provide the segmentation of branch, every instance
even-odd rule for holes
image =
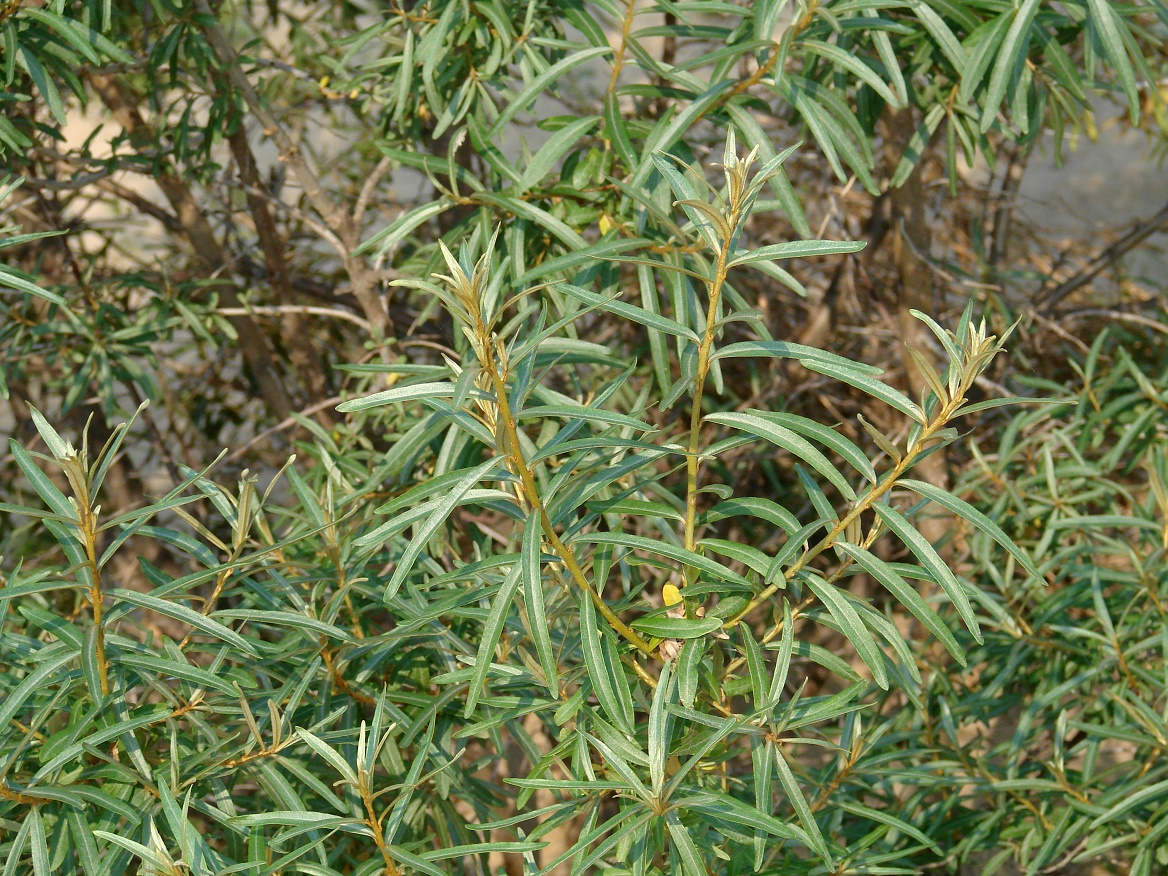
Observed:
[[[1037,297],[1039,306],[1052,307],[1088,283],[1109,266],[1119,257],[1127,253],[1168,223],[1168,202],[1154,216],[1142,222],[1137,223],[1129,232],[1094,256],[1077,274],[1045,293],[1040,289]]]

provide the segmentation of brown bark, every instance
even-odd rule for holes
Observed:
[[[267,269],[268,278],[275,296],[282,304],[297,304],[286,257],[286,241],[278,227],[270,205],[270,196],[261,177],[242,120],[228,139],[237,165],[240,180],[245,189],[248,204]],[[308,402],[314,403],[328,396],[328,385],[315,345],[310,341],[303,314],[289,311],[281,317],[283,340],[297,375],[304,385]],[[317,412],[318,419],[327,426],[334,422],[326,408]]]
[[[211,277],[234,273],[234,260],[229,251],[220,244],[207,217],[198,204],[188,184],[167,165],[152,177],[169,202],[177,220],[196,257]],[[240,351],[269,412],[280,421],[295,410],[275,366],[275,357],[266,337],[249,316],[233,316],[228,319],[238,336]],[[132,143],[143,145],[155,142],[156,137],[153,127],[141,116],[138,98],[130,89],[111,75],[89,73],[89,80],[98,96],[126,131]],[[238,291],[230,279],[223,277],[220,287],[224,303],[231,307],[240,307]]]
[[[366,319],[384,339],[392,330],[388,309],[378,289],[377,277],[363,258],[350,255],[360,244],[361,230],[355,216],[333,201],[299,147],[267,108],[238,63],[238,58],[228,38],[217,24],[203,23],[203,32],[223,66],[223,72],[242,97],[249,110],[279,150],[279,158],[289,169],[302,188],[309,203],[335,237],[334,243],[352,285],[352,291]],[[218,18],[206,0],[195,0],[195,8],[210,22]]]
[[[897,316],[900,335],[900,348],[906,383],[914,398],[921,398],[927,385],[908,352],[910,347],[915,348],[943,375],[946,364],[939,360],[934,339],[928,327],[910,313],[915,309],[935,317],[938,309],[935,302],[932,270],[927,263],[932,243],[926,208],[926,194],[922,178],[927,158],[922,155],[901,187],[889,191],[889,208],[893,253],[898,277]],[[891,176],[916,128],[913,108],[885,112],[885,165]],[[944,449],[929,456],[917,465],[916,473],[937,487],[948,489],[950,482],[949,468]],[[938,511],[935,515],[923,518],[918,525],[919,530],[931,543],[943,545],[953,529],[953,514]]]

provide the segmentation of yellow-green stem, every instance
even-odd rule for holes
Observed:
[[[690,423],[689,444],[687,450],[687,488],[684,545],[687,550],[694,551],[696,544],[695,533],[696,525],[700,443],[704,384],[710,368],[710,356],[716,332],[716,321],[720,299],[727,271],[728,253],[730,242],[726,239],[719,250],[713,279],[709,286],[709,300],[705,330],[698,351]],[[692,583],[692,568],[686,567],[686,584]],[[737,223],[737,215],[732,215],[729,225],[732,229]]]
[[[890,490],[911,465],[914,452],[906,452],[884,480],[877,484],[848,511],[815,546],[802,554],[785,572],[782,584],[773,584],[763,590],[743,609],[723,624],[723,629],[733,628],[748,614],[772,596],[783,586],[792,579],[814,559],[833,545],[838,537],[882,496]],[[931,422],[925,425],[912,450],[925,447],[929,441],[948,421],[963,401],[963,392],[944,405]]]
[[[100,567],[96,553],[97,529],[97,522],[87,502],[79,502],[82,530],[90,576],[88,595],[92,609],[92,620],[95,632],[95,658],[101,694],[104,696],[110,693],[108,674],[108,662],[106,656],[103,623],[103,598]]]
[[[385,839],[380,820],[376,814],[372,797],[367,787],[361,787],[361,793],[363,804],[367,814],[366,823],[374,835],[374,842],[381,853],[385,864],[384,871],[387,876],[400,876],[400,871],[391,856]]]
[[[653,647],[628,626],[622,622],[606,603],[596,589],[590,585],[573,552],[559,537],[541,499],[534,475],[523,457],[517,427],[509,406],[505,380],[498,367],[499,363],[492,357],[487,369],[497,396],[498,418],[503,427],[508,452],[529,504],[538,511],[545,536],[567,569],[575,584],[586,593],[598,611],[615,631],[645,654],[653,654]],[[488,352],[491,348],[488,340],[484,347]]]

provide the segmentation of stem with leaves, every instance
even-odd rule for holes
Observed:
[[[442,249],[451,273],[450,277],[442,277],[452,288],[458,305],[459,315],[469,324],[475,353],[494,393],[494,410],[484,417],[484,423],[497,436],[502,429],[502,449],[507,456],[513,473],[519,476],[523,497],[530,506],[538,511],[544,536],[564,565],[573,581],[588,597],[601,615],[616,632],[644,654],[653,654],[654,647],[619,618],[590,583],[572,549],[559,536],[542,500],[532,469],[524,457],[517,424],[511,408],[507,390],[508,368],[505,351],[492,332],[493,321],[483,315],[482,296],[494,239],[479,262],[469,274],[443,245]]]
[[[723,625],[724,630],[736,626],[743,618],[778,592],[813,560],[836,543],[837,539],[859,520],[862,514],[872,508],[880,498],[889,492],[929,447],[951,420],[960,415],[967,393],[990,360],[1001,350],[1001,341],[987,335],[984,322],[979,328],[972,328],[960,350],[954,345],[949,350],[951,359],[950,376],[946,386],[931,370],[925,375],[939,402],[938,410],[921,427],[920,432],[910,440],[907,450],[885,476],[854,503],[847,513],[841,516],[820,541],[804,552],[783,572],[783,580],[766,587]],[[922,362],[920,367],[927,368],[927,364]]]

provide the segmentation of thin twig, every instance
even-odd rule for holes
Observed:
[[[1039,306],[1049,309],[1096,277],[1101,273],[1119,257],[1127,253],[1168,223],[1168,202],[1154,216],[1142,222],[1137,223],[1129,232],[1094,256],[1078,273],[1047,292],[1040,289],[1035,297]]]
[[[374,333],[373,327],[367,320],[350,312],[331,308],[308,305],[264,305],[262,306],[216,308],[216,313],[225,316],[254,315],[275,315],[300,314],[322,316],[340,319],[351,322],[370,335]]]

